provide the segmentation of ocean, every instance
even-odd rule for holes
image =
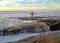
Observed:
[[[4,12],[0,12],[0,17],[30,17],[30,13],[32,13],[29,11],[14,11],[16,12],[12,11],[4,11],[6,12],[2,11]],[[36,11],[32,12],[35,13],[34,17],[35,16],[40,16],[44,17],[53,16],[60,16],[60,11],[58,10],[59,11],[56,10],[52,11],[54,10],[50,10],[46,11]]]

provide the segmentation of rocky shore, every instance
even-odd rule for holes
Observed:
[[[14,25],[6,27],[6,29],[3,29],[3,35],[8,35],[11,34],[9,35],[13,34],[24,33],[40,33],[50,31],[50,29],[48,25],[47,25],[43,22],[37,22],[35,23],[31,23],[18,25]],[[0,32],[2,32],[1,30]]]
[[[9,25],[6,27],[2,29],[4,30],[0,30],[0,37],[2,32],[4,33],[1,35],[9,35],[22,33],[39,33],[46,32],[51,30],[52,31],[60,30],[60,23],[55,24],[56,21],[52,21],[52,24],[54,25],[50,25],[50,26],[47,24],[43,22],[39,22],[31,23],[25,23],[21,24]],[[53,22],[54,22],[55,23],[53,23]]]

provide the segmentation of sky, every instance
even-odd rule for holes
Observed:
[[[43,9],[43,10],[47,9],[51,9],[58,10],[56,9],[60,10],[60,0],[0,0],[0,11],[8,11],[6,10],[10,11],[8,10],[12,11],[19,10],[17,11],[22,10],[34,10],[32,9],[36,10],[34,9],[39,10]]]

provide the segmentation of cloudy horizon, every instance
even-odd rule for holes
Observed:
[[[0,0],[0,11],[7,11],[5,10],[9,11],[10,9],[10,11],[15,10],[13,11],[18,10],[29,10],[27,9],[32,10],[36,10],[34,9],[39,10],[44,9],[42,10],[48,9],[52,9],[56,10],[56,9],[60,10],[60,0]]]
[[[0,11],[25,11],[23,10],[28,11],[29,9],[29,11],[33,11],[37,10],[38,11],[42,11],[43,9],[44,12],[34,12],[38,15],[35,16],[60,16],[60,0],[0,0]],[[4,16],[2,17],[9,16],[29,16],[29,13],[27,12],[28,13],[24,12],[15,12],[11,13],[13,12],[9,13],[8,12],[6,13],[2,12],[4,13],[0,12],[0,17]],[[48,12],[50,9],[51,11],[49,12]],[[52,11],[53,9],[55,12]],[[46,12],[45,13],[46,10],[48,11]]]

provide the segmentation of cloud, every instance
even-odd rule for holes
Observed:
[[[28,0],[31,2],[39,2],[41,0]]]
[[[6,0],[2,1],[1,0],[0,5],[2,5],[3,6],[8,5],[8,1],[4,1]]]
[[[25,0],[16,0],[22,2]]]
[[[8,5],[13,6],[17,6],[24,5],[22,6],[27,5],[32,5],[36,6],[34,5],[41,6],[49,6],[56,5],[60,4],[60,0],[1,0],[0,2],[0,6],[10,6]]]

